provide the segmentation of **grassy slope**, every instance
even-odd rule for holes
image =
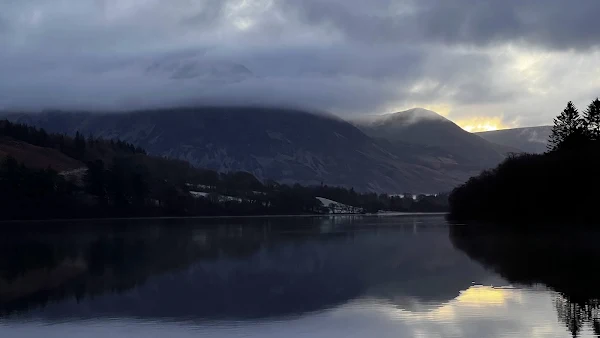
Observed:
[[[0,140],[0,158],[10,155],[26,166],[30,168],[45,169],[49,167],[59,172],[85,167],[85,164],[66,155],[55,149],[35,146],[31,144],[6,137],[2,137]]]

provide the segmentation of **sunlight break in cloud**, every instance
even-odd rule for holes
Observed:
[[[455,122],[465,130],[471,132],[477,132],[492,131],[501,129],[505,129],[510,128],[515,126],[513,125],[507,125],[501,117],[472,117],[474,118],[460,119]]]

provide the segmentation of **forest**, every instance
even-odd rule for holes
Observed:
[[[447,210],[447,195],[443,194],[431,196],[406,194],[395,196],[365,192],[358,192],[351,188],[322,185],[315,186],[287,185],[268,180],[263,182],[250,173],[244,172],[219,173],[215,171],[197,168],[184,161],[148,155],[145,150],[120,140],[107,140],[90,136],[86,137],[78,133],[73,137],[66,135],[48,133],[44,130],[22,124],[0,121],[0,144],[10,143],[14,149],[25,149],[24,145],[35,145],[36,157],[42,150],[54,157],[59,154],[75,161],[70,170],[57,171],[51,164],[46,167],[32,160],[30,155],[14,151],[3,156],[0,147],[0,219],[8,220],[120,217],[256,215],[307,214],[324,214],[330,210],[315,198],[321,197],[362,209],[364,213],[373,213],[381,210],[407,212],[430,212]],[[194,190],[201,190],[195,197]],[[26,161],[35,165],[25,165]]]
[[[517,226],[527,225],[552,224],[588,225],[597,222],[594,212],[600,201],[600,178],[598,174],[598,166],[600,162],[600,100],[596,98],[582,113],[570,101],[562,112],[555,118],[547,152],[543,154],[512,154],[494,169],[485,171],[453,190],[449,196],[450,218],[457,221],[501,222]]]

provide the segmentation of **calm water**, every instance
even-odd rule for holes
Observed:
[[[287,218],[155,221],[18,225],[5,232],[0,240],[0,337],[393,337],[572,337],[595,337],[594,328],[600,333],[595,290],[596,235],[590,232],[571,238],[562,234],[512,234],[468,231],[449,226],[442,216]]]

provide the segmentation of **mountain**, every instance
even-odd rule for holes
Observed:
[[[482,169],[494,166],[504,159],[506,153],[510,151],[507,147],[491,143],[477,135],[467,132],[451,121],[432,111],[416,108],[407,111],[358,119],[352,122],[370,137],[385,139],[393,144],[407,143],[434,148],[441,150],[445,157],[453,159],[459,164],[472,167],[478,169]]]
[[[452,159],[442,157],[438,150],[420,146],[376,141],[351,124],[338,118],[313,114],[296,110],[258,108],[206,107],[200,108],[155,110],[115,114],[69,113],[51,112],[36,114],[19,114],[8,116],[12,120],[44,128],[49,131],[72,134],[78,131],[84,135],[92,135],[105,138],[118,138],[144,148],[151,154],[186,160],[195,166],[226,172],[231,171],[247,171],[262,179],[273,179],[283,183],[300,183],[306,185],[322,184],[351,187],[364,191],[399,193],[408,191],[421,193],[447,191],[465,180],[472,174],[459,167]]]
[[[547,143],[553,126],[539,126],[537,127],[531,127],[508,129],[477,133],[481,137],[491,142],[502,145],[516,148],[522,151],[532,153],[544,153],[547,149]]]

